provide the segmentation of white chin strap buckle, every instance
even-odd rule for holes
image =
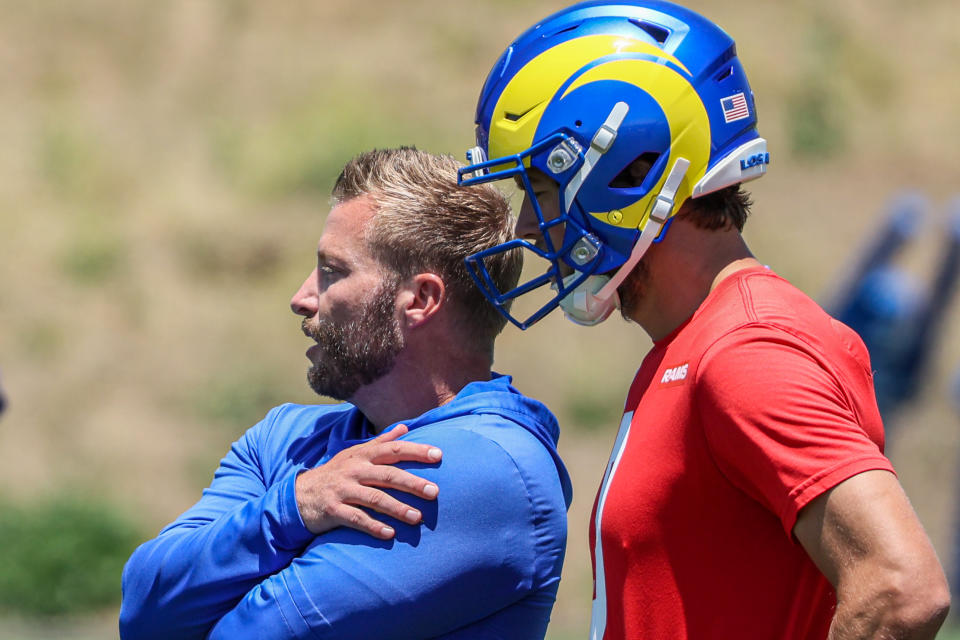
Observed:
[[[569,294],[559,301],[559,306],[567,318],[578,325],[587,326],[593,326],[607,319],[615,309],[619,308],[619,297],[615,291],[611,297],[600,298],[595,295],[606,285],[610,278],[603,275],[592,275],[587,278]],[[575,271],[575,273],[563,279],[565,284],[583,275]]]

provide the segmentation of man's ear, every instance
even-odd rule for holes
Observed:
[[[445,285],[441,277],[435,274],[426,272],[414,275],[405,283],[401,285],[398,295],[398,302],[404,315],[407,328],[414,328],[423,324],[435,315],[446,302],[446,292]]]

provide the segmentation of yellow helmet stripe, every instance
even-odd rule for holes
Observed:
[[[614,35],[592,35],[567,41],[545,51],[521,68],[503,90],[494,109],[489,129],[488,158],[495,158],[520,153],[531,146],[540,119],[550,100],[569,78],[569,68],[578,69],[603,56],[615,53],[639,53],[654,56],[659,60],[671,62],[689,75],[689,71],[678,59],[659,48],[646,42]]]

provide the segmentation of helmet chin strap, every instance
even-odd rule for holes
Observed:
[[[591,326],[598,324],[607,318],[619,304],[617,289],[643,257],[669,218],[673,208],[675,195],[690,164],[687,159],[679,157],[675,162],[661,190],[655,199],[653,207],[646,223],[630,255],[613,276],[595,275],[589,277],[569,294],[560,300],[559,304],[567,318],[577,324]],[[575,273],[563,280],[566,282],[580,276]]]

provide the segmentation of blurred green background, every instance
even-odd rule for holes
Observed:
[[[115,638],[120,567],[132,548],[192,504],[233,440],[277,402],[316,402],[304,381],[306,344],[287,302],[312,266],[332,180],[352,154],[371,147],[410,144],[459,157],[472,145],[474,103],[487,70],[513,36],[565,3],[536,0],[357,2],[331,0],[258,3],[251,0],[0,1],[0,370],[10,407],[0,420],[0,638]],[[773,161],[768,176],[750,186],[757,204],[745,234],[758,257],[815,297],[824,293],[900,187],[920,189],[941,209],[960,188],[960,85],[957,81],[960,11],[955,0],[739,3],[703,0],[688,3],[733,33],[759,103],[761,133],[769,140]],[[515,374],[516,385],[554,407],[564,425],[561,446],[576,486],[567,563],[549,638],[585,638],[591,598],[587,522],[631,376],[649,346],[641,331],[615,318],[589,331],[552,316],[524,334],[510,326],[498,344],[497,369]],[[946,566],[953,564],[959,419],[949,400],[949,378],[960,362],[960,332],[952,331],[939,346],[920,400],[907,410],[887,449]],[[940,231],[932,224],[904,257],[903,267],[923,276],[938,252]],[[958,327],[958,310],[953,308],[946,326]]]

